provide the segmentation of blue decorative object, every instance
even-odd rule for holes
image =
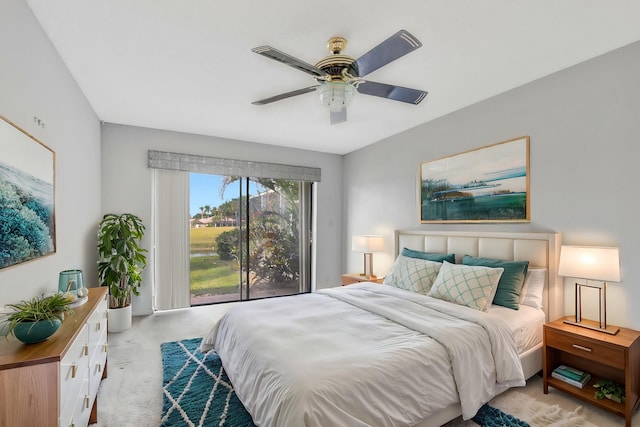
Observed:
[[[35,322],[23,322],[16,325],[13,331],[13,333],[17,339],[26,344],[32,344],[44,341],[54,334],[58,330],[62,323],[59,319],[54,319],[52,320],[42,320]]]
[[[87,301],[87,289],[84,287],[83,274],[81,270],[66,270],[59,273],[59,282],[58,287],[59,293],[63,294],[68,300],[70,302],[71,308],[82,304]]]

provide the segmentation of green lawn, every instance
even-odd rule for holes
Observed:
[[[199,228],[190,228],[190,242],[191,250],[203,249],[208,250],[215,248],[215,240],[217,236],[226,231],[232,230],[236,227],[203,227]]]
[[[218,255],[206,255],[204,256],[192,257],[190,261],[190,284],[191,294],[195,296],[210,294],[226,294],[238,292],[239,276],[237,263],[234,261],[224,261],[219,259]],[[215,238],[224,231],[232,230],[235,227],[203,227],[203,228],[190,228],[191,246],[191,251],[206,250],[210,250],[215,248]]]

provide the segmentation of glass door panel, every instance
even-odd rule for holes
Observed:
[[[297,294],[301,292],[300,219],[300,189],[301,183],[292,181],[271,179],[249,178],[249,181],[256,182],[255,186],[249,186],[248,208],[248,243],[249,255],[245,266],[248,270],[246,277],[248,299]]]
[[[239,231],[239,185],[229,186],[223,185],[231,178],[219,175],[192,173],[190,177],[190,210],[191,214],[190,241],[190,283],[191,305],[200,305],[220,302],[240,300],[240,266],[237,254]]]

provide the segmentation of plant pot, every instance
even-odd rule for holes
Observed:
[[[16,325],[13,331],[14,336],[23,343],[30,344],[41,342],[46,340],[56,332],[62,323],[59,319],[50,320],[43,320],[35,322],[23,322]]]
[[[108,332],[113,333],[121,332],[130,328],[132,323],[132,310],[131,305],[121,308],[110,308],[108,316]]]
[[[605,394],[605,397],[608,399],[613,401],[617,403],[622,403],[622,402],[621,398],[618,397],[611,394]]]

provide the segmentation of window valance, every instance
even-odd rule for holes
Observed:
[[[219,158],[206,156],[149,150],[148,155],[148,164],[149,168],[185,171],[199,173],[215,174],[229,176],[243,176],[261,178],[286,179],[295,181],[316,182],[321,182],[321,169],[319,168],[240,160]]]

